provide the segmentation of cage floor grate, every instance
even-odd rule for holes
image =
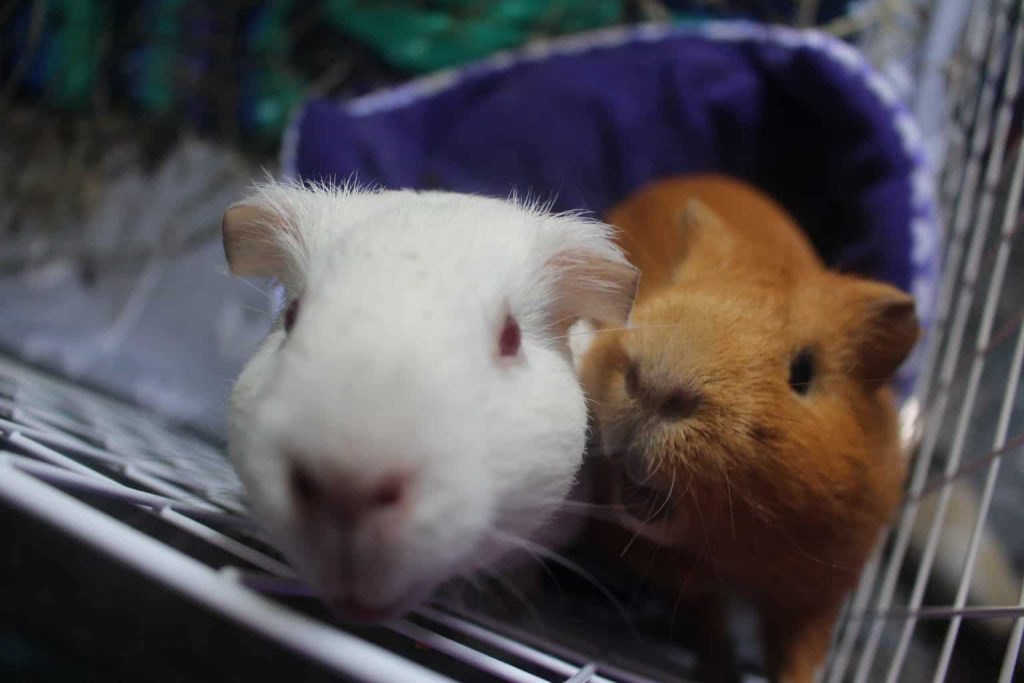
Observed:
[[[0,359],[0,497],[46,520],[247,627],[275,639],[347,677],[371,680],[436,681],[445,677],[417,663],[409,654],[425,648],[472,668],[483,680],[605,682],[614,681],[637,683],[656,679],[611,663],[598,661],[563,644],[531,643],[493,621],[490,626],[440,608],[425,608],[409,619],[396,620],[385,628],[403,638],[396,652],[354,635],[328,620],[312,617],[278,599],[284,597],[315,602],[281,557],[273,551],[247,517],[241,485],[218,449],[201,440],[178,432],[151,415],[8,360]],[[102,511],[96,500],[135,508],[187,535],[187,553]],[[218,552],[216,563],[199,560],[201,545]]]

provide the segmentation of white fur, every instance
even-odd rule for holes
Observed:
[[[614,281],[631,269],[611,240],[608,226],[573,215],[549,215],[538,205],[438,192],[364,192],[357,189],[265,184],[240,204],[258,209],[264,224],[256,239],[268,240],[285,256],[282,271],[275,274],[292,298],[302,295],[297,322],[288,336],[278,324],[240,376],[232,397],[228,450],[249,492],[254,511],[298,567],[328,598],[354,597],[367,606],[403,612],[445,580],[494,562],[510,549],[508,537],[531,535],[558,507],[576,477],[584,446],[586,408],[565,340],[566,311],[584,310],[589,298],[624,298],[631,302],[635,282]],[[333,519],[301,520],[286,482],[289,458],[320,475],[341,467],[371,475],[399,468],[413,471],[414,484],[405,516],[396,528],[368,522],[351,529]],[[506,360],[497,354],[497,338],[507,313],[519,320],[523,339],[520,357]]]

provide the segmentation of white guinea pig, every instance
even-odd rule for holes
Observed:
[[[382,191],[267,183],[227,210],[222,224],[226,256],[233,274],[275,278],[286,288],[286,309],[237,381],[231,401],[228,451],[248,491],[254,513],[304,576],[342,616],[362,620],[384,619],[411,609],[446,580],[495,562],[549,519],[567,495],[582,460],[588,414],[566,341],[568,327],[581,318],[618,326],[628,318],[639,275],[613,243],[609,226],[574,215],[553,215],[524,203],[442,192]]]

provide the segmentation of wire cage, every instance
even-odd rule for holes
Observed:
[[[233,50],[205,52],[202,34],[188,41],[188,69],[168,69],[160,46],[177,38],[158,33],[145,50],[94,29],[84,4],[52,3],[77,20],[78,33],[48,34],[47,3],[10,3],[0,7],[6,44],[0,93],[2,181],[0,277],[46,282],[64,277],[127,294],[113,301],[109,324],[92,340],[76,327],[63,329],[68,345],[13,329],[0,332],[0,343],[12,352],[0,359],[0,505],[8,542],[0,562],[5,590],[0,606],[0,651],[13,670],[97,680],[114,678],[221,679],[284,675],[310,680],[660,681],[682,679],[694,669],[693,654],[655,626],[663,612],[643,602],[624,620],[614,596],[617,578],[572,566],[550,566],[558,591],[541,606],[507,589],[520,608],[507,612],[481,603],[475,591],[445,597],[407,617],[378,628],[341,626],[319,605],[249,519],[240,484],[222,454],[215,422],[202,420],[211,407],[154,387],[124,388],[148,356],[103,357],[108,350],[144,343],[131,333],[168,262],[201,254],[216,234],[218,216],[261,165],[274,169],[267,141],[284,128],[282,113],[300,92],[353,94],[399,80],[411,67],[409,54],[381,56],[368,36],[309,11],[259,13],[245,1],[208,16],[209,28],[235,26]],[[934,321],[922,352],[917,382],[903,410],[904,434],[913,457],[905,504],[847,604],[822,681],[1018,681],[1024,630],[1024,515],[1018,502],[1024,489],[1024,388],[1024,252],[1022,248],[1024,10],[1013,0],[932,3],[878,1],[869,3],[775,3],[769,20],[813,24],[850,37],[911,100],[936,169],[943,269]],[[602,22],[668,18],[674,12],[752,11],[742,3],[639,3],[626,3]],[[69,42],[104,55],[128,54],[135,71],[76,70],[65,61]],[[159,11],[175,3],[150,2],[118,17],[136,33],[154,30]],[[218,332],[226,348],[260,328],[237,319]],[[16,321],[39,302],[0,295],[0,307]],[[756,655],[745,651],[749,624],[737,624],[747,679],[758,680]],[[62,83],[32,80],[43,47]],[[307,40],[302,59],[287,58],[290,43]],[[267,293],[246,292],[253,305],[271,307]],[[256,69],[265,79],[256,85],[238,75]],[[136,83],[138,69],[155,71]]]

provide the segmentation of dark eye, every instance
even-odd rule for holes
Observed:
[[[290,302],[284,312],[283,321],[284,330],[289,333],[296,321],[300,306],[300,302],[297,297]]]
[[[798,352],[791,362],[789,374],[789,383],[792,389],[797,393],[803,395],[807,393],[814,378],[815,372],[815,366],[814,355],[810,349],[805,348]]]
[[[659,413],[665,418],[671,420],[678,420],[687,418],[693,416],[696,412],[701,402],[702,398],[699,392],[694,391],[687,389],[680,389],[670,395],[664,400],[659,408]]]
[[[517,322],[511,315],[507,315],[501,332],[499,338],[498,346],[500,356],[505,357],[512,357],[518,354],[521,344],[521,331]]]

